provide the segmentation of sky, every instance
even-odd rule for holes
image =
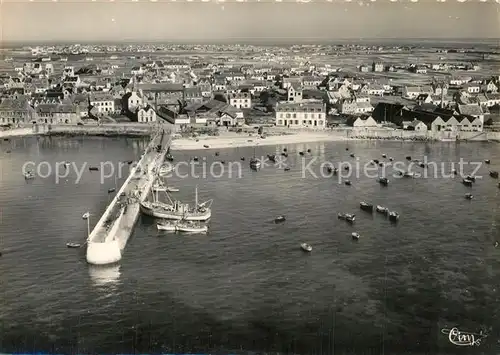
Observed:
[[[402,38],[500,38],[500,4],[493,2],[482,3],[476,0],[462,3],[455,1],[440,3],[431,0],[415,3],[407,2],[363,2],[355,1],[348,3],[336,0],[332,3],[320,2],[302,4],[282,2],[239,3],[163,2],[128,1],[96,2],[77,0],[64,0],[57,2],[29,2],[25,0],[3,0],[0,6],[0,37],[3,43],[18,42],[110,42],[133,41],[197,41],[201,42],[250,40],[267,42],[281,39],[300,40]]]

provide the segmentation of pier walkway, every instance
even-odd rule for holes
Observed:
[[[121,188],[117,191],[115,196],[90,234],[87,241],[87,251],[86,258],[88,263],[96,265],[104,265],[116,263],[121,259],[122,253],[138,219],[140,208],[140,202],[146,199],[152,187],[156,171],[163,163],[172,139],[171,132],[163,129],[154,136],[138,163],[133,168]],[[159,152],[158,146],[162,146]]]

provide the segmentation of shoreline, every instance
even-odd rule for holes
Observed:
[[[363,135],[355,135],[355,131],[344,130],[314,131],[287,131],[271,129],[266,137],[262,138],[256,133],[219,132],[219,136],[174,137],[171,144],[171,149],[183,151],[196,150],[204,150],[279,145],[301,144],[322,142],[377,141],[420,142],[440,142],[440,140],[425,136],[409,136],[405,137],[396,135],[386,136],[378,135],[375,130],[370,137],[365,130]],[[33,136],[64,137],[100,137],[115,138],[119,137],[136,138],[150,137],[153,132],[154,127],[150,126],[140,127],[136,126],[128,127],[122,125],[120,126],[58,127],[50,131],[37,131],[32,128],[17,128],[0,132],[0,139],[7,140],[11,138],[20,138]],[[487,140],[461,140],[450,143],[470,142],[487,142]],[[491,139],[490,142],[500,142],[495,139]]]

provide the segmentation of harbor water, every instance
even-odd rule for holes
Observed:
[[[102,171],[82,170],[80,182],[71,167],[67,177],[57,182],[55,175],[25,181],[21,168],[26,161],[55,163],[61,161],[75,162],[75,166],[99,166],[102,161],[119,162],[139,158],[148,142],[140,139],[74,138],[38,138],[32,137],[0,142],[0,352],[103,353],[244,353],[248,351],[311,354],[496,354],[500,348],[500,316],[499,303],[500,251],[493,243],[500,238],[500,191],[498,181],[488,176],[488,170],[500,170],[500,144],[491,143],[411,143],[376,141],[313,143],[288,146],[287,170],[269,164],[256,173],[247,167],[255,148],[223,149],[217,157],[214,151],[172,152],[177,163],[198,156],[201,162],[226,161],[221,177],[173,176],[167,184],[181,189],[173,195],[186,202],[194,202],[197,184],[200,201],[214,199],[210,232],[206,235],[183,235],[158,232],[153,219],[141,216],[118,266],[92,267],[85,262],[85,248],[67,249],[66,242],[84,243],[88,227],[81,214],[91,211],[91,228],[114,195],[107,192],[116,185],[114,176],[101,181]],[[471,188],[463,185],[460,178],[436,177],[401,179],[390,177],[389,186],[381,186],[372,176],[349,176],[353,186],[346,186],[335,177],[322,177],[320,162],[384,160],[381,153],[403,162],[406,156],[436,162],[481,161],[491,159],[491,165],[482,164],[476,174],[483,176]],[[488,334],[479,345],[459,347],[451,343],[442,330],[455,327],[468,332]],[[373,215],[360,210],[360,201],[381,205],[402,215],[395,225],[374,211]],[[256,156],[281,152],[285,146],[256,147]],[[354,226],[336,217],[338,213],[356,213]],[[313,247],[312,253],[303,253],[299,246],[305,241]],[[286,223],[273,223],[277,215],[286,215]],[[310,168],[316,177],[302,168],[313,159]],[[351,232],[359,232],[360,240],[352,241]],[[464,198],[466,192],[474,193],[472,201]],[[475,166],[468,165],[464,172],[471,173]],[[118,184],[127,178],[124,170]],[[312,150],[301,157],[298,151]]]

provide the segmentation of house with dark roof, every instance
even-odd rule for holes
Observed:
[[[4,125],[9,124],[19,124],[30,123],[36,120],[36,113],[34,109],[30,105],[27,97],[21,97],[16,99],[12,99],[8,98],[3,100],[0,104],[0,124]]]

